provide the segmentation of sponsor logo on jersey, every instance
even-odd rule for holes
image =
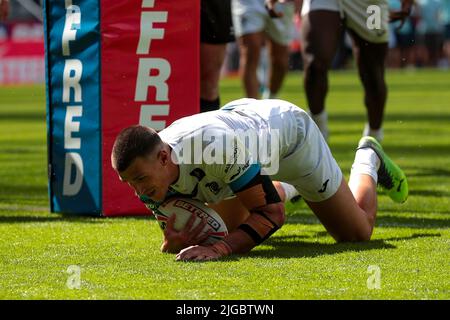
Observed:
[[[242,167],[237,167],[237,172],[233,175],[230,177],[230,181],[232,181],[241,173],[242,169]]]
[[[214,182],[210,182],[205,185],[205,187],[209,188],[211,192],[215,194],[216,195],[220,192],[221,188],[219,186],[217,182],[213,181]]]
[[[320,193],[324,193],[326,191],[328,183],[329,183],[330,179],[327,179],[323,184],[321,189],[317,191]]]
[[[190,172],[190,175],[194,177],[199,181],[200,181],[204,178],[206,174],[205,173],[202,169],[198,168],[195,169]]]

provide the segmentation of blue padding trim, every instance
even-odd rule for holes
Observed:
[[[237,179],[231,182],[229,185],[233,192],[237,192],[243,188],[246,185],[259,173],[261,168],[259,163],[254,163],[245,171],[243,175],[242,175]]]
[[[79,25],[72,25],[71,29],[77,29],[75,39],[69,40],[70,55],[64,56],[62,50],[62,36],[66,26],[67,11],[71,9],[65,7],[66,1],[46,1],[46,40],[48,107],[49,153],[49,161],[51,165],[50,186],[51,211],[78,214],[100,214],[102,209],[101,184],[102,179],[101,166],[101,137],[100,82],[100,41],[99,0],[72,0],[73,7],[80,10],[81,20]],[[81,90],[81,101],[75,100],[75,92],[73,88],[69,88],[69,101],[63,101],[64,81],[64,69],[69,60],[78,60],[82,65],[80,82]],[[82,107],[82,115],[73,117],[72,121],[79,123],[79,130],[71,133],[72,137],[81,139],[80,147],[65,146],[66,112],[69,107]],[[64,194],[64,176],[67,172],[67,181],[72,184],[78,176],[73,160],[74,156],[82,161],[83,169],[82,183],[80,189],[74,194]]]

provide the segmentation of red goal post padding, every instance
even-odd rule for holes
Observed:
[[[52,211],[80,214],[110,215],[131,215],[148,213],[147,209],[138,201],[131,188],[120,182],[110,163],[110,154],[115,137],[122,128],[135,124],[148,125],[160,131],[178,118],[199,112],[199,28],[200,2],[196,0],[64,0],[66,1],[45,1],[46,68],[49,174],[49,189]]]

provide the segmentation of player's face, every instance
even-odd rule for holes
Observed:
[[[154,201],[162,201],[167,193],[170,183],[168,171],[168,167],[160,157],[152,156],[147,157],[137,157],[126,170],[122,172],[119,172],[120,179],[134,189],[137,196],[141,196],[145,195]]]

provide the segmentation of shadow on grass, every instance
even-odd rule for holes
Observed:
[[[4,148],[0,147],[0,152],[5,154],[12,155],[17,155],[32,154],[36,154],[36,148],[25,148],[21,147],[13,148]],[[10,161],[9,158],[8,161]]]
[[[397,157],[409,158],[411,157],[416,159],[421,158],[440,157],[444,157],[450,155],[450,148],[444,148],[442,144],[429,144],[418,147],[417,146],[396,144],[391,143],[384,146],[384,147],[388,154]],[[349,152],[354,152],[357,141],[355,140],[354,142],[344,143],[334,142],[329,145],[334,155],[346,154]],[[436,170],[436,175],[439,176],[440,175],[439,170]],[[412,168],[421,170],[421,168],[417,167],[412,167]],[[431,168],[430,172],[434,175]],[[449,173],[444,171],[445,175]]]
[[[430,238],[441,237],[441,234],[439,233],[428,234],[426,233],[415,233],[410,236],[396,237],[384,238],[381,240],[388,241],[399,241],[410,240],[420,238]]]
[[[0,224],[29,223],[47,223],[49,222],[54,223],[65,222],[88,223],[102,223],[106,221],[103,217],[90,216],[86,217],[87,216],[63,215],[56,215],[50,216],[50,212],[48,216],[38,216],[26,215],[14,216],[10,215],[6,216],[0,216]]]
[[[376,226],[391,227],[409,228],[426,229],[441,229],[450,228],[450,219],[443,219],[423,218],[419,218],[392,216],[382,216],[377,218]]]
[[[433,234],[419,233],[401,237],[393,237],[382,239],[378,239],[365,242],[331,243],[320,243],[301,240],[307,238],[311,240],[317,237],[323,237],[328,236],[328,233],[323,231],[311,236],[275,236],[267,240],[265,244],[273,248],[270,250],[262,250],[257,247],[246,256],[251,257],[278,258],[299,258],[316,257],[326,255],[338,254],[345,252],[359,252],[382,249],[397,249],[395,245],[385,242],[388,241],[398,241],[411,240],[419,238],[432,237],[441,237],[441,234]],[[242,254],[240,257],[243,258]]]
[[[441,168],[422,167],[418,166],[402,166],[403,170],[409,171],[408,176],[409,177],[450,177],[450,170]],[[414,171],[416,172],[411,172]]]
[[[23,112],[16,112],[2,113],[3,117],[1,117],[1,120],[8,121],[24,121],[22,120],[29,121],[37,121],[35,120],[44,121],[46,120],[46,116],[45,112],[34,112],[27,111]]]
[[[410,190],[409,192],[409,196],[413,196],[430,197],[450,197],[450,192],[437,190],[419,190],[415,189],[417,190]]]
[[[265,244],[273,248],[270,250],[262,250],[257,247],[248,254],[248,257],[279,258],[305,258],[336,254],[346,252],[358,252],[382,249],[396,249],[394,245],[387,243],[383,240],[375,240],[366,242],[354,243],[319,243],[308,241],[302,241],[300,237],[296,236],[283,236],[269,239]]]
[[[0,183],[0,202],[5,201],[10,201],[15,198],[19,204],[22,198],[26,198],[31,196],[35,197],[36,196],[40,196],[44,199],[48,197],[48,189],[47,185],[43,184],[39,184],[35,185],[35,184],[24,185],[10,184]]]
[[[91,214],[82,215],[78,214],[70,214],[52,213],[48,212],[47,215],[32,215],[28,214],[24,215],[2,215],[1,210],[0,211],[0,224],[29,223],[58,223],[63,222],[86,223],[101,223],[113,221],[110,219],[145,220],[156,220],[153,216],[149,215],[123,216],[112,216],[108,217]]]
[[[446,122],[446,118],[440,114],[436,112],[431,113],[419,112],[412,113],[400,112],[394,112],[390,111],[386,116],[386,122],[394,122],[401,121],[405,123],[410,121],[417,122],[432,122],[441,123],[441,124]],[[361,112],[362,113],[334,113],[330,115],[330,122],[351,123],[357,123],[364,119],[365,119],[365,114]]]
[[[389,81],[389,90],[395,91],[397,93],[415,93],[421,90],[433,91],[437,91],[448,92],[448,81],[441,81],[433,83],[429,83],[423,82],[417,83],[408,81],[402,82],[393,82]],[[332,79],[329,85],[331,93],[359,93],[361,90],[361,86],[358,79],[358,75],[354,74],[349,76],[355,76],[355,81],[352,83],[339,82],[342,81],[337,79]],[[293,94],[297,94],[299,90],[300,86],[298,84],[294,84],[290,82],[290,81],[283,85],[283,91],[287,93]],[[231,92],[235,92],[235,89],[234,90]]]
[[[428,214],[449,214],[450,216],[450,208],[448,209],[439,209],[429,208],[429,210],[421,209],[414,209],[408,208],[408,210],[404,212],[409,213]]]
[[[376,222],[376,227],[384,227],[405,228],[428,229],[439,229],[450,228],[450,219],[421,218],[411,217],[400,217],[401,213],[398,213],[398,216],[381,216],[377,217]],[[321,225],[320,221],[311,214],[307,214],[296,213],[296,214],[288,217],[288,221],[292,224],[296,223],[306,225]],[[419,213],[423,213],[423,211],[419,211]],[[448,213],[446,212],[440,212],[443,213]]]

